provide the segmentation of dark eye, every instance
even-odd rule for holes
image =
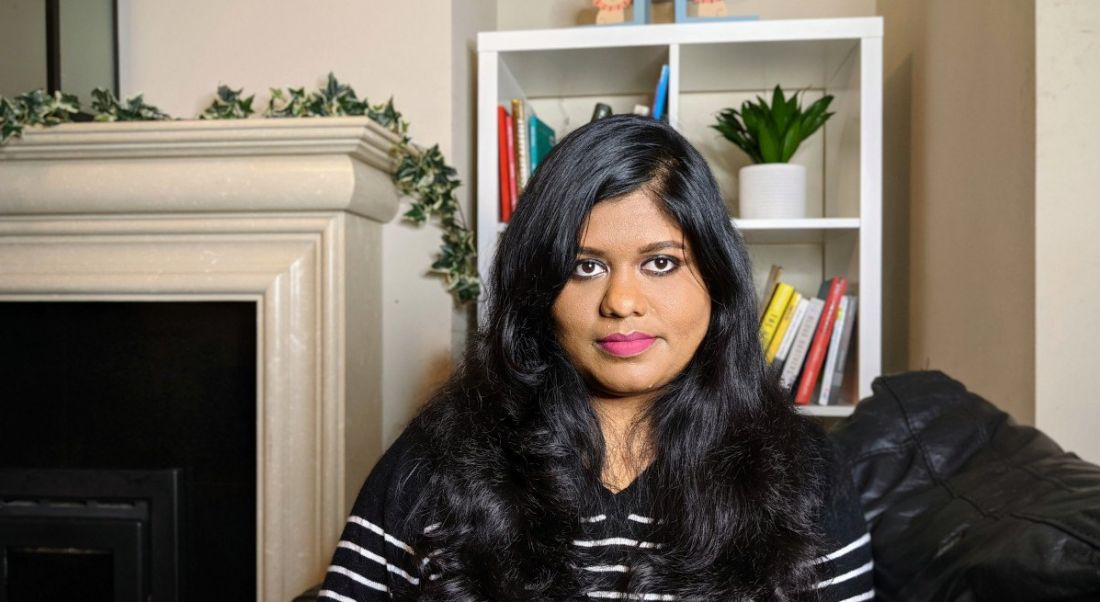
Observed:
[[[670,273],[679,267],[679,262],[674,258],[666,256],[658,256],[647,261],[643,266],[648,266],[647,271],[658,274],[665,274]]]
[[[598,276],[606,271],[602,264],[594,260],[588,259],[580,260],[575,264],[573,275],[583,278],[588,278]]]

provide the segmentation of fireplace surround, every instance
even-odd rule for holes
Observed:
[[[321,579],[344,519],[371,460],[381,452],[381,370],[382,288],[381,231],[397,212],[398,199],[391,180],[394,136],[364,117],[290,120],[197,121],[113,124],[71,124],[32,132],[0,149],[0,302],[115,301],[242,301],[256,305],[256,600],[285,601]]]

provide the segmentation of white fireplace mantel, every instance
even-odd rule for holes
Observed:
[[[257,306],[257,600],[287,601],[321,578],[368,463],[381,452],[381,228],[396,215],[399,200],[392,183],[394,135],[364,117],[284,120],[188,121],[68,125],[32,130],[0,149],[0,301],[125,300],[169,301],[248,300]]]

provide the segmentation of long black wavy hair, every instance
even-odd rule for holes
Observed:
[[[710,323],[704,338],[684,371],[660,391],[644,416],[654,456],[646,477],[656,537],[663,545],[659,553],[636,551],[629,584],[630,591],[671,593],[683,600],[813,600],[819,538],[814,521],[821,496],[823,451],[819,429],[797,413],[762,357],[750,262],[741,236],[730,222],[713,175],[697,150],[672,127],[648,118],[621,114],[578,127],[551,150],[530,180],[496,251],[488,286],[487,317],[462,365],[413,422],[431,443],[423,452],[425,484],[414,514],[416,524],[439,523],[428,533],[409,533],[419,550],[435,550],[424,565],[422,600],[562,600],[576,597],[586,586],[577,547],[572,545],[583,509],[597,503],[606,446],[585,383],[557,341],[550,308],[574,269],[582,224],[596,203],[643,189],[681,226],[711,299]]]

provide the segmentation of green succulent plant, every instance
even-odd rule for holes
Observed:
[[[740,112],[731,107],[722,110],[717,117],[717,124],[711,126],[748,154],[754,163],[787,163],[803,141],[819,129],[834,113],[825,112],[834,96],[825,95],[803,112],[799,98],[800,90],[786,99],[780,86],[776,84],[770,106],[758,94],[756,103],[748,99],[742,103]]]

